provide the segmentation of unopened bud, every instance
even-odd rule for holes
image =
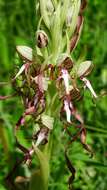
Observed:
[[[48,37],[46,33],[43,31],[41,30],[37,32],[37,45],[39,48],[43,48],[47,46],[48,42]]]

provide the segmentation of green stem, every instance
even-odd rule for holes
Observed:
[[[50,171],[49,163],[51,154],[52,146],[52,138],[49,138],[49,141],[45,146],[42,152],[39,148],[35,147],[34,148],[35,153],[39,161],[40,167],[39,169],[34,171],[32,174],[30,182],[29,190],[48,190],[49,179]]]

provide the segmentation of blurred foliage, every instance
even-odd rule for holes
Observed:
[[[94,158],[90,158],[79,143],[79,140],[70,147],[69,155],[77,171],[75,180],[73,186],[75,190],[106,190],[107,180],[107,128],[107,98],[106,96],[99,98],[97,102],[93,103],[88,92],[85,95],[86,98],[80,103],[79,107],[84,116],[87,130],[87,143],[90,144],[94,151]],[[33,46],[34,40],[33,42],[36,27],[35,8],[35,0],[0,0],[0,71],[0,81],[9,81],[14,74],[15,71],[20,65],[15,52],[15,46],[19,44],[22,45],[24,44]],[[91,59],[95,65],[93,74],[89,77],[98,95],[99,94],[107,89],[107,50],[106,46],[107,42],[107,15],[106,11],[107,5],[107,1],[93,0],[95,1],[88,0],[88,6],[85,13],[84,29],[83,30],[79,45],[74,56],[77,60],[78,57]],[[17,121],[23,110],[20,99],[16,97],[12,99],[2,102],[0,101],[0,168],[0,190],[6,190],[4,178],[15,164],[17,160],[21,157],[21,153],[16,149],[14,136],[13,133],[15,124]],[[56,124],[54,127],[54,132],[53,153],[51,161],[51,173],[49,190],[66,190],[67,182],[69,174],[66,167],[64,155],[64,148],[63,137],[61,140],[61,130],[60,125],[56,120]],[[29,171],[26,166],[19,166],[13,176],[13,177],[23,175],[30,176],[30,172],[34,169],[35,159]],[[0,95],[7,95],[14,92],[10,84],[6,86],[0,86]],[[23,133],[20,138],[24,144],[25,133]]]

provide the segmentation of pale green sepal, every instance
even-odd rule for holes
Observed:
[[[81,63],[78,65],[77,66],[77,73],[78,77],[80,77],[86,75],[88,74],[86,73],[90,73],[92,69],[93,65],[92,62],[87,60],[88,61],[85,61]]]
[[[24,60],[32,62],[32,48],[31,48],[27,46],[20,45],[16,46],[16,49],[20,56],[23,57]]]

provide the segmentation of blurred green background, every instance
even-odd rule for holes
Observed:
[[[101,98],[94,104],[91,99],[89,93],[86,93],[84,100],[80,106],[80,108],[83,113],[87,130],[87,141],[91,146],[94,152],[94,158],[89,158],[89,156],[83,149],[79,143],[79,140],[72,145],[69,155],[77,171],[75,180],[73,186],[75,190],[107,190],[107,96]],[[14,75],[15,71],[19,66],[19,62],[16,55],[15,46],[23,44],[32,46],[36,27],[35,8],[35,0],[0,0],[0,82],[8,81]],[[80,41],[75,53],[77,59],[80,55],[92,60],[94,64],[94,70],[89,78],[97,94],[106,91],[107,85],[107,1],[93,0],[95,1],[88,0],[88,6],[84,14],[85,18],[84,27]],[[0,190],[6,190],[4,179],[19,157],[21,157],[21,153],[16,149],[14,136],[13,135],[13,130],[16,123],[23,110],[20,98],[15,97],[12,100],[0,101]],[[69,174],[66,167],[63,149],[64,143],[59,138],[60,130],[58,122],[55,127],[55,136],[54,149],[51,163],[51,174],[49,186],[49,190],[67,190],[67,181]],[[29,176],[31,171],[33,170],[33,166],[29,171],[26,167],[20,166],[15,173],[13,178],[18,175],[25,175]],[[7,95],[13,92],[11,85],[4,86],[0,85],[0,95]],[[24,141],[24,135],[21,135],[22,141]]]

